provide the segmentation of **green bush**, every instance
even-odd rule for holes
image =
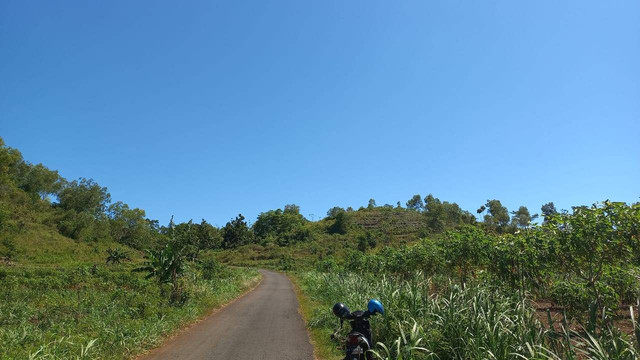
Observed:
[[[316,269],[321,272],[328,272],[330,273],[339,271],[340,268],[338,264],[333,256],[329,256],[324,259],[317,262],[316,265]]]
[[[213,259],[208,259],[201,262],[201,269],[202,275],[205,280],[211,280],[216,279],[224,275],[228,271],[228,267],[224,265]]]
[[[17,254],[17,250],[15,242],[11,239],[7,237],[4,237],[0,242],[0,258],[4,258],[10,261],[15,259],[15,258]]]

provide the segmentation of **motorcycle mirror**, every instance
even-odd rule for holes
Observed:
[[[333,307],[333,311],[334,315],[341,319],[345,318],[350,315],[350,311],[348,307],[347,307],[342,303],[336,303]]]

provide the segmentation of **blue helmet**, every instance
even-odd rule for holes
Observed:
[[[377,313],[384,315],[384,308],[381,302],[375,299],[371,299],[368,303],[367,308],[368,308],[368,312],[375,315]]]

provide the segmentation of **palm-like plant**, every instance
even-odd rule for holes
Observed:
[[[110,249],[112,248],[108,249],[107,248],[108,257],[107,255],[106,263],[118,264],[124,261],[130,260],[128,252],[122,249],[118,248]]]
[[[172,286],[171,300],[174,301],[180,298],[181,290],[179,285],[178,278],[184,273],[186,260],[184,246],[177,242],[171,241],[164,246],[166,247],[156,250],[147,250],[143,266],[134,269],[135,272],[147,272],[146,279],[156,278],[159,283],[170,283]]]

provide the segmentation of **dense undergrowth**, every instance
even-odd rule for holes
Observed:
[[[256,270],[220,268],[206,280],[201,269],[193,268],[188,270],[183,280],[185,291],[190,297],[178,306],[167,301],[167,293],[171,292],[170,285],[158,286],[154,280],[146,280],[142,275],[131,272],[132,264],[70,267],[66,268],[20,267],[0,269],[0,344],[0,359],[64,359],[81,358],[124,359],[157,345],[166,335],[203,315],[209,310],[232,299],[248,289],[259,278]]]
[[[107,189],[88,179],[68,181],[41,164],[34,165],[25,161],[19,151],[5,146],[0,138],[0,359],[128,359],[156,345],[172,332],[202,316],[208,311],[240,295],[258,281],[259,273],[254,270],[227,267],[215,261],[203,251],[216,242],[218,230],[205,222],[160,226],[158,222],[146,218],[144,211],[119,202],[112,203]]]
[[[581,328],[577,329],[566,323],[554,324],[540,322],[532,303],[511,292],[506,292],[483,282],[476,282],[462,286],[441,277],[427,277],[418,272],[405,277],[360,275],[352,273],[330,273],[308,272],[299,276],[299,282],[304,292],[317,301],[322,302],[325,306],[316,310],[309,320],[309,327],[326,329],[325,335],[338,326],[337,320],[329,309],[333,303],[343,302],[353,310],[365,307],[369,298],[379,298],[385,306],[386,315],[371,318],[374,341],[379,342],[375,349],[379,359],[577,359],[583,358],[604,359],[638,359],[637,340],[633,339],[633,334],[624,334],[615,327],[606,316],[599,321],[596,329],[590,333]]]
[[[240,214],[219,229],[206,222],[159,225],[159,221],[146,218],[145,211],[112,199],[106,188],[87,178],[69,181],[41,164],[31,164],[16,150],[5,146],[0,138],[0,288],[7,290],[0,293],[0,358],[62,358],[89,357],[124,358],[158,342],[163,335],[202,314],[207,309],[240,293],[258,273],[220,265],[271,268],[290,272],[300,286],[303,308],[315,337],[329,335],[335,322],[329,308],[339,300],[356,309],[365,305],[368,298],[380,298],[387,307],[387,315],[373,320],[374,336],[383,344],[375,349],[380,359],[636,359],[640,329],[635,322],[640,301],[640,205],[609,201],[557,211],[551,201],[541,207],[541,219],[523,206],[511,212],[497,199],[489,200],[473,214],[437,197],[415,195],[405,204],[377,206],[374,199],[360,209],[333,207],[318,221],[306,219],[295,204],[261,213],[252,225]],[[323,338],[315,343],[326,349],[321,354],[336,354],[340,344]]]

